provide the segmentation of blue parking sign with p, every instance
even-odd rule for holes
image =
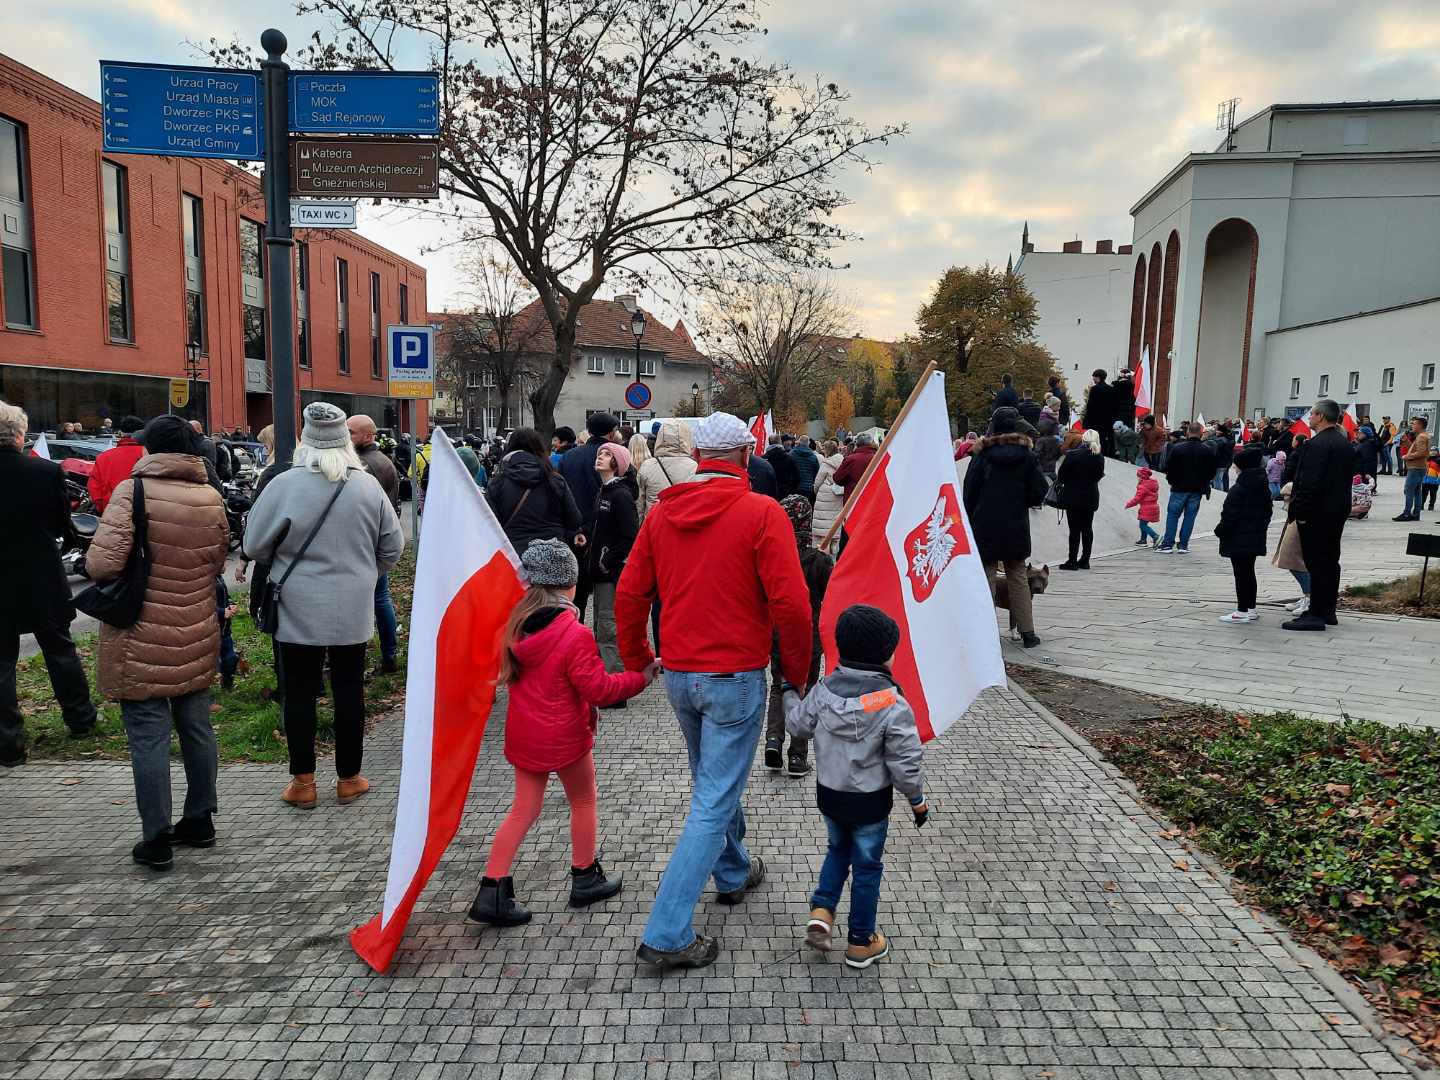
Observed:
[[[388,326],[388,358],[390,393],[392,397],[421,398],[433,398],[434,380],[433,376],[434,330],[431,326]]]

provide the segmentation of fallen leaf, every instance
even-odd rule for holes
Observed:
[[[1172,864],[1175,869],[1183,871],[1189,871],[1189,866],[1188,861],[1183,859],[1175,859]]]
[[[1357,890],[1353,890],[1347,893],[1347,901],[1351,906],[1356,908],[1372,906],[1377,906],[1376,901],[1372,900],[1362,892]]]
[[[1336,1026],[1342,1026],[1346,1021],[1341,1017],[1335,1014],[1327,1014],[1324,1018],[1329,1024]]]
[[[1183,830],[1176,828],[1171,828],[1158,833],[1160,837],[1166,839],[1173,839],[1183,835]]]
[[[1352,792],[1352,786],[1347,784],[1326,783],[1324,789],[1327,794],[1341,796],[1349,796]]]
[[[1403,1001],[1418,1001],[1422,996],[1422,991],[1415,989],[1402,989],[1394,992],[1393,996],[1398,1000]]]
[[[83,779],[78,777],[65,777],[58,782],[63,786],[74,786],[83,783]]]
[[[1378,953],[1381,964],[1390,967],[1405,967],[1412,961],[1412,952],[1403,946],[1396,943],[1387,943],[1380,946]]]
[[[1102,884],[1103,891],[1112,893],[1118,891],[1118,884],[1114,881],[1107,881]]]
[[[193,1008],[202,1009],[213,1007],[214,1001],[211,996],[205,995],[195,1002]]]
[[[212,714],[220,712],[224,706],[220,703],[216,702],[212,702],[210,706],[210,711]]]

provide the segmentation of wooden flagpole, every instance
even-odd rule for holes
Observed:
[[[830,545],[843,526],[848,516],[879,464],[883,455],[926,386],[930,377],[938,370],[937,364],[932,360],[926,367],[917,381],[909,397],[894,421],[851,495],[846,501],[837,517],[818,546],[821,551],[828,551]]]

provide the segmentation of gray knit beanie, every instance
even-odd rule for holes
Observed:
[[[532,586],[541,586],[553,588],[567,588],[577,584],[579,571],[576,557],[567,545],[557,539],[537,539],[531,541],[521,556],[521,564]]]
[[[304,410],[304,421],[301,440],[304,445],[317,449],[332,449],[349,445],[351,441],[344,411],[332,404],[323,401],[310,403]]]

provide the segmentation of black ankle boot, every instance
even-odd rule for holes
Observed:
[[[588,868],[580,869],[572,867],[572,883],[569,905],[573,907],[583,907],[616,896],[622,890],[622,878],[618,875],[608,880],[598,860]]]
[[[473,921],[502,927],[523,925],[531,920],[531,913],[516,903],[512,876],[498,879],[484,877],[468,917]]]

